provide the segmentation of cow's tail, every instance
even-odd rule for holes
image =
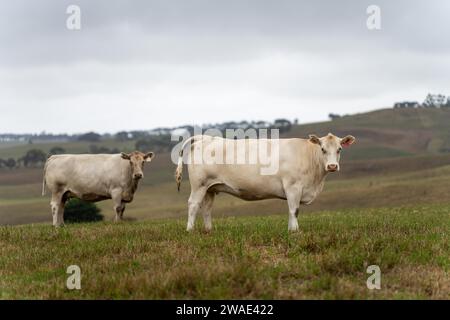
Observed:
[[[183,169],[183,153],[186,146],[188,144],[192,142],[192,140],[195,140],[196,136],[194,136],[189,138],[183,143],[179,152],[179,155],[177,167],[175,173],[175,179],[177,186],[177,190],[180,191],[180,187],[182,179]]]
[[[180,191],[180,187],[182,179],[183,167],[183,150],[181,149],[179,153],[178,164],[175,173],[175,179],[177,186],[177,190]]]
[[[46,193],[46,172],[49,161],[51,157],[49,157],[46,162],[44,166],[43,173],[42,190],[42,195],[43,197]]]

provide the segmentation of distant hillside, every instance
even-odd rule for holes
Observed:
[[[283,136],[288,137],[305,137],[309,134],[314,133],[320,135],[324,135],[331,132],[339,136],[351,134],[357,138],[357,143],[346,152],[346,157],[354,160],[374,158],[384,158],[432,153],[450,153],[450,108],[406,108],[404,109],[384,109],[371,112],[341,117],[331,121],[293,126],[291,130]]]

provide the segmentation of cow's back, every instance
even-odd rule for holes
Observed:
[[[67,154],[65,155],[55,155],[50,157],[47,161],[45,169],[45,177],[48,188],[52,190],[56,188],[69,190],[73,193],[79,196],[83,194],[94,194],[107,195],[113,184],[120,184],[123,179],[126,168],[127,164],[118,154],[113,155],[103,154],[89,155],[85,154],[81,155],[75,155]]]

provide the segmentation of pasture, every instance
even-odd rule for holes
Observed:
[[[190,190],[187,173],[178,194],[173,176],[175,168],[168,153],[157,153],[155,160],[145,167],[145,174],[132,203],[128,204],[124,215],[127,221],[113,224],[112,200],[98,202],[106,221],[100,223],[71,225],[55,230],[51,225],[49,195],[41,196],[42,168],[0,169],[0,298],[69,299],[73,298],[128,299],[163,299],[176,298],[197,299],[280,298],[295,299],[363,299],[400,298],[449,299],[450,295],[449,259],[450,203],[450,153],[437,151],[448,148],[450,110],[382,110],[370,113],[345,117],[331,122],[294,126],[287,136],[305,137],[308,133],[325,134],[329,131],[339,134],[353,133],[358,139],[356,145],[342,154],[340,173],[329,175],[323,191],[311,206],[300,206],[299,233],[287,233],[287,203],[280,200],[248,202],[219,193],[213,208],[213,233],[202,233],[201,216],[197,218],[198,229],[190,234],[185,232],[187,216],[187,201]],[[25,145],[5,145],[0,148],[0,157],[20,157],[26,150],[36,147],[46,151],[57,145],[72,153],[88,153],[90,143],[82,142]],[[66,290],[66,268],[73,264],[80,265],[82,272],[82,290]],[[366,267],[374,264],[380,266],[382,274],[382,290],[368,290]],[[98,146],[117,147],[126,152],[133,151],[134,141],[118,142],[109,139]]]
[[[231,217],[214,219],[214,231],[207,235],[199,228],[192,233],[185,233],[185,219],[162,219],[140,222],[76,224],[55,230],[49,225],[0,226],[0,298],[7,299],[19,298],[54,299],[92,298],[107,299],[286,299],[370,299],[391,298],[448,299],[450,295],[450,238],[450,205],[408,206],[389,208],[324,211],[300,215],[299,221],[301,233],[287,233],[287,216],[245,217]],[[66,285],[66,267],[77,264],[82,271],[81,290],[67,290]],[[375,264],[381,268],[381,290],[368,290],[366,267]]]

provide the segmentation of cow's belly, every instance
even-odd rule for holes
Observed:
[[[65,186],[66,194],[69,197],[74,198],[72,197],[78,198],[85,201],[94,202],[111,199],[111,195],[104,185],[100,185],[97,181],[97,185],[89,185],[88,183],[84,184],[76,183],[70,183]]]
[[[111,199],[111,197],[106,195],[100,195],[92,193],[85,193],[87,194],[83,194],[81,197],[82,200],[93,202],[101,201],[109,199]]]
[[[92,202],[96,202],[111,199],[111,196],[107,194],[101,194],[93,192],[85,191],[83,192],[68,190],[65,195],[68,198],[78,198],[85,201]]]
[[[261,188],[261,186],[256,187],[251,185],[234,185],[230,183],[216,183],[207,190],[218,193],[221,192],[227,193],[244,200],[251,201],[279,198],[280,199],[285,199],[285,194],[281,187],[279,188],[273,188],[273,186],[269,186],[268,188]]]

